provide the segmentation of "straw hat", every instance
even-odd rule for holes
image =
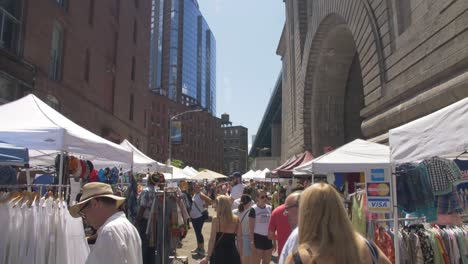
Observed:
[[[75,205],[70,207],[69,210],[71,216],[76,218],[79,217],[79,213],[82,207],[89,201],[94,198],[101,197],[108,197],[116,200],[116,208],[120,207],[124,202],[125,198],[114,195],[111,186],[107,184],[98,182],[92,182],[83,186],[83,190],[82,195],[79,202]]]

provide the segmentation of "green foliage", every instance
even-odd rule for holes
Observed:
[[[174,160],[171,161],[171,165],[176,167],[179,168],[183,169],[185,166],[183,161],[174,159]]]

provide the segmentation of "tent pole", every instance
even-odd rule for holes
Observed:
[[[400,263],[400,257],[399,238],[398,234],[399,228],[398,214],[397,197],[397,186],[396,188],[397,183],[396,180],[395,165],[393,162],[391,165],[391,173],[393,198],[393,221],[394,225],[393,229],[395,233],[394,239],[395,259],[395,263],[398,264]]]
[[[27,168],[26,169],[26,174],[27,186],[28,192],[31,192],[31,182],[30,175],[30,171],[29,167]]]
[[[59,192],[58,190],[59,195],[61,194],[62,190],[62,178],[64,173],[63,169],[64,161],[64,151],[60,151],[60,160],[59,177]]]

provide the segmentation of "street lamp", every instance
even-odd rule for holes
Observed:
[[[172,152],[172,139],[171,137],[172,121],[179,116],[190,113],[199,112],[203,111],[205,109],[198,109],[194,110],[191,110],[180,113],[177,114],[169,118],[169,145],[168,162],[167,160],[168,166],[171,166]],[[173,180],[173,171],[171,174],[171,184]]]

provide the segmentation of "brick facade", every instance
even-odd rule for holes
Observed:
[[[32,92],[78,124],[93,132],[117,143],[125,139],[150,156],[160,161],[167,160],[168,136],[168,114],[189,110],[184,106],[170,101],[164,97],[156,95],[149,90],[149,64],[151,1],[109,0],[97,0],[63,1],[63,6],[52,0],[24,0],[22,4],[22,32],[21,52],[15,57],[0,50],[0,75],[11,75],[21,86],[16,95],[8,100],[16,99],[27,93]],[[207,113],[197,113],[193,121],[184,122],[183,132],[185,136],[184,144],[174,147],[173,158],[183,159],[188,165],[222,171],[223,162],[221,121]],[[58,44],[61,48],[61,58],[58,64],[51,64],[54,60],[52,55]],[[56,38],[57,32],[61,32],[61,38]],[[59,73],[52,77],[50,73]]]
[[[285,0],[286,21],[278,50],[283,62],[282,139],[282,160],[310,148],[318,156],[326,145],[339,146],[360,133],[363,138],[378,138],[384,141],[388,130],[418,118],[468,96],[468,74],[465,69],[468,64],[468,49],[466,45],[468,36],[468,1],[413,0],[409,1],[397,0]],[[360,126],[360,131],[356,132],[356,126]]]

